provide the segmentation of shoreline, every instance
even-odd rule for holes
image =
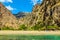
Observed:
[[[0,35],[60,35],[60,31],[18,31],[6,30],[1,30],[0,33]]]

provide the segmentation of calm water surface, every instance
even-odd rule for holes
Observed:
[[[60,40],[60,36],[56,35],[0,35],[0,40]]]

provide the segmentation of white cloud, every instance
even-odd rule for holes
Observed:
[[[10,5],[5,7],[10,10],[14,10],[14,7],[13,9]]]
[[[40,0],[31,0],[31,3],[33,3],[33,5],[38,4],[36,3]]]
[[[13,3],[13,1],[11,0],[0,0],[0,2],[8,2]]]
[[[44,0],[39,0],[42,1]]]
[[[34,5],[38,3],[42,2],[42,0],[31,0],[31,3]]]
[[[40,0],[40,4],[42,1],[44,0]]]

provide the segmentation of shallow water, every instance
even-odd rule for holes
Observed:
[[[0,35],[0,40],[60,40],[60,36],[54,35]]]

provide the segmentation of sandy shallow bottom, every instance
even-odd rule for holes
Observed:
[[[13,31],[9,30],[11,31],[7,30],[9,31],[3,30],[5,31],[0,31],[0,35],[60,35],[60,31]]]

